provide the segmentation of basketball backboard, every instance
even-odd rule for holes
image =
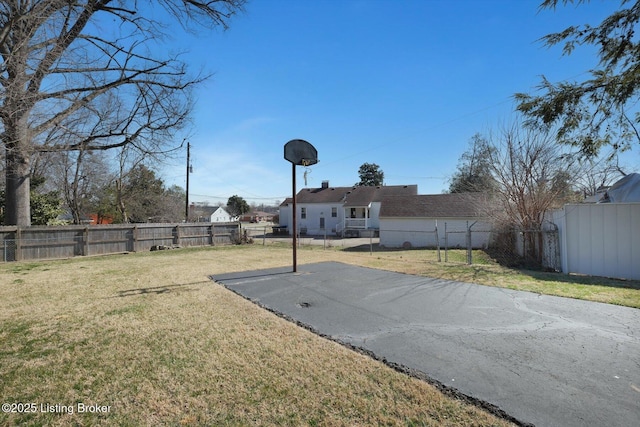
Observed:
[[[295,165],[307,166],[315,164],[318,162],[317,155],[317,150],[307,141],[300,139],[295,139],[286,143],[284,147],[284,158]]]

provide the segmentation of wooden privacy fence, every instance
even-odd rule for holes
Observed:
[[[231,244],[239,241],[241,229],[238,223],[215,224],[211,223],[185,223],[181,224],[131,224],[80,226],[24,227],[7,226],[0,228],[0,255],[3,261],[36,260],[66,258],[78,256],[100,255],[129,252],[147,251],[154,247],[187,247]]]

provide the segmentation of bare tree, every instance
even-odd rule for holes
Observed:
[[[189,76],[186,67],[177,54],[160,57],[153,53],[153,44],[162,39],[167,24],[145,15],[144,10],[162,7],[184,28],[192,28],[193,23],[210,27],[226,27],[230,17],[242,8],[245,0],[198,1],[190,0],[127,1],[123,0],[52,0],[30,1],[8,0],[0,3],[0,53],[3,61],[0,65],[0,130],[6,158],[6,224],[30,225],[29,186],[32,155],[39,152],[74,151],[94,151],[130,146],[144,153],[162,152],[171,141],[175,131],[186,124],[192,105],[190,90],[205,76]],[[73,138],[61,136],[72,132]]]
[[[589,158],[584,159],[580,159],[584,173],[580,174],[575,181],[575,185],[579,190],[583,198],[584,197],[592,196],[615,183],[618,180],[627,174],[624,169],[619,163],[619,159],[617,155],[613,155],[603,158],[597,158],[593,159]]]
[[[572,184],[579,172],[579,164],[566,148],[556,143],[552,133],[530,127],[522,128],[518,123],[503,129],[499,135],[491,138],[494,149],[490,151],[490,158],[491,171],[496,183],[494,190],[496,197],[493,213],[494,219],[498,222],[523,232],[526,240],[525,245],[529,253],[525,255],[541,260],[540,244],[535,240],[539,239],[546,213],[553,208],[562,206],[573,195]]]
[[[127,205],[129,200],[135,198],[135,194],[127,194],[127,182],[131,173],[142,165],[145,160],[144,156],[127,146],[120,148],[117,155],[118,169],[113,180],[113,186],[115,198],[114,202],[115,206],[116,218],[118,222],[126,223],[130,222],[129,210]]]
[[[83,150],[62,152],[52,154],[57,159],[52,165],[51,181],[55,183],[64,198],[65,202],[74,224],[80,224],[87,215],[94,212],[93,207],[97,202],[97,198],[111,182],[113,177],[103,156],[95,152]]]

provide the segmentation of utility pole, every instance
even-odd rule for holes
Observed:
[[[189,175],[191,170],[190,161],[190,144],[191,143],[187,142],[187,155],[186,178],[186,191],[185,214],[185,222],[189,222]]]

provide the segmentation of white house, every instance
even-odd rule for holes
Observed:
[[[210,216],[210,222],[214,223],[217,222],[232,222],[237,220],[237,217],[232,216],[221,207],[218,207]]]
[[[363,236],[378,232],[380,225],[379,216],[382,199],[387,196],[417,195],[417,185],[330,187],[328,181],[323,181],[321,188],[304,188],[296,194],[297,212],[297,224],[300,234],[316,235],[331,234]],[[291,235],[292,214],[291,214],[293,199],[287,199],[280,206],[280,227],[287,227]]]
[[[438,243],[442,247],[467,247],[468,230],[471,230],[471,245],[475,248],[485,248],[489,245],[491,225],[489,220],[483,214],[483,206],[486,202],[485,196],[480,193],[458,193],[452,194],[397,196],[385,197],[382,201],[380,215],[380,245],[387,247],[436,247]]]

